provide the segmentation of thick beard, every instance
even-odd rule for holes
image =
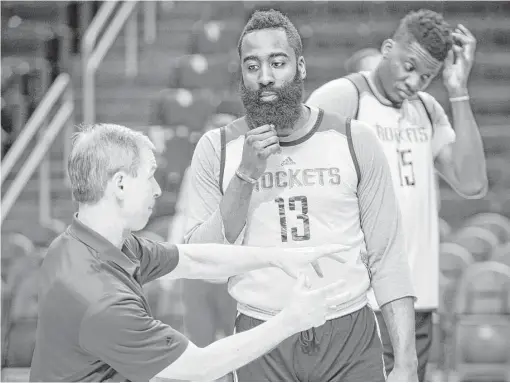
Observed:
[[[267,124],[273,124],[278,132],[293,127],[301,115],[301,107],[304,90],[304,83],[297,71],[295,78],[290,82],[285,84],[279,88],[271,86],[260,87],[258,90],[253,90],[247,89],[242,78],[240,82],[240,91],[241,99],[245,109],[248,124],[251,129]],[[270,91],[275,93],[277,97],[274,102],[267,102],[261,101],[261,93],[265,91]]]

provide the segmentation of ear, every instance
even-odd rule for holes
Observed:
[[[109,187],[111,191],[116,197],[120,199],[124,199],[125,186],[126,180],[126,175],[124,172],[120,171],[116,172],[112,178],[109,183]]]
[[[382,43],[381,50],[381,55],[382,53],[383,58],[386,58],[395,46],[395,41],[391,39],[387,39]]]
[[[303,56],[300,56],[298,59],[297,70],[299,71],[301,79],[303,80],[305,79],[307,74],[306,71],[306,65],[305,60]]]

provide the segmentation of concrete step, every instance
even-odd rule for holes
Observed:
[[[56,177],[52,178],[50,187],[52,200],[53,198],[60,199],[71,199],[71,191],[64,178]],[[20,195],[17,202],[24,201],[34,201],[35,204],[38,200],[40,187],[38,178],[34,177],[28,181],[26,185]]]
[[[34,200],[24,200],[14,206],[9,214],[8,219],[17,220],[38,212],[39,208],[38,201]],[[72,214],[76,209],[75,203],[69,198],[56,198],[52,199],[51,208],[52,214],[59,217],[65,216],[65,214]]]
[[[157,35],[157,44],[168,50],[179,50],[184,52],[188,51],[191,40],[191,28],[199,19],[176,19],[175,16],[170,20],[158,21],[156,30]],[[112,50],[125,50],[126,41],[125,34],[122,32],[112,45]],[[144,31],[143,24],[138,24],[138,33],[139,39],[138,43],[141,48],[144,45],[143,36]]]
[[[63,177],[64,173],[63,165],[64,166],[63,158],[50,158],[50,174],[52,179],[55,177]],[[9,174],[6,181],[2,186],[2,196],[10,185],[18,173],[21,169],[24,163],[25,162],[21,161],[16,163],[12,170]],[[37,180],[39,176],[38,175],[38,169],[31,178],[32,179]]]

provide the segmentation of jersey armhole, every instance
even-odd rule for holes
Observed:
[[[347,118],[346,123],[346,133],[348,144],[349,150],[353,161],[357,176],[357,185],[358,187],[361,181],[361,174],[358,160],[355,151],[352,138],[352,133],[351,129],[352,125],[352,120],[351,118]]]
[[[344,77],[346,79],[350,81],[354,86],[357,92],[357,105],[355,115],[351,117],[354,119],[358,119],[360,104],[361,94],[364,92],[368,92],[372,93],[370,86],[367,79],[363,74],[358,72],[359,73],[352,73]]]
[[[225,165],[226,151],[226,136],[225,127],[221,127],[220,130],[220,140],[221,144],[220,153],[220,164],[219,181],[220,191],[222,195],[224,195],[223,182]]]
[[[429,109],[428,109],[424,99],[423,98],[418,92],[417,94],[418,98],[421,102],[429,120],[431,127],[432,131],[432,135],[434,135],[435,130],[431,114],[430,115]]]

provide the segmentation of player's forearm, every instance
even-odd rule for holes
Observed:
[[[245,225],[250,202],[252,196],[254,185],[242,180],[236,176],[234,176],[228,186],[220,204],[220,210],[223,223],[225,237],[229,243],[234,243],[241,233]]]
[[[226,240],[223,230],[223,221],[219,207],[206,221],[200,223],[191,230],[185,237],[185,243],[194,244],[216,243],[219,244],[229,244],[230,242]]]
[[[169,276],[171,278],[202,279],[228,278],[232,276],[258,269],[272,266],[275,258],[273,254],[266,248],[217,244],[186,244],[184,245],[177,245],[179,252],[179,264]]]
[[[477,196],[482,197],[486,192],[488,188],[488,182],[483,144],[479,129],[472,111],[469,100],[451,103],[453,118],[453,123],[456,134],[456,140],[453,146],[453,159],[455,172],[463,193],[470,196]],[[468,94],[465,91],[460,93]],[[449,96],[456,97],[456,94]]]
[[[417,364],[417,359],[415,343],[415,313],[414,309],[413,298],[409,297],[406,297],[392,301],[386,304],[381,307],[381,311],[383,315],[388,330],[395,356],[395,367],[416,368]]]
[[[204,348],[196,350],[195,354],[188,357],[188,361],[177,361],[183,363],[182,374],[170,376],[163,371],[157,376],[169,379],[175,379],[197,381],[213,381],[241,367],[268,352],[294,333],[292,330],[291,324],[287,323],[284,317],[285,313],[280,313],[270,320],[253,329],[227,337],[215,342]],[[187,363],[189,364],[188,369],[183,365]]]

